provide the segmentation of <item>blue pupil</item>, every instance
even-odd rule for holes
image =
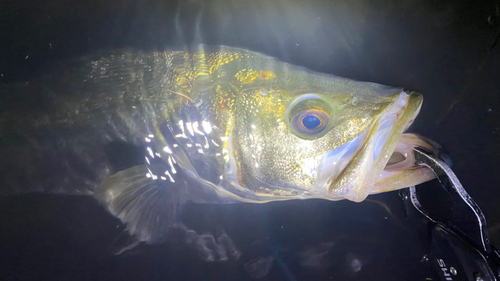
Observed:
[[[312,115],[307,115],[302,119],[302,123],[306,129],[314,129],[318,127],[321,123],[320,119],[316,116]]]

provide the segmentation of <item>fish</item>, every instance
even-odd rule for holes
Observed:
[[[183,49],[151,51],[123,49],[104,52],[63,63],[50,73],[25,83],[0,85],[0,92],[3,100],[0,106],[1,195],[33,192],[89,195],[94,197],[112,214],[125,224],[130,234],[147,243],[157,243],[165,240],[170,230],[182,224],[179,218],[183,206],[188,202],[204,204],[260,203],[297,199],[349,200],[361,203],[368,195],[400,189],[428,181],[436,177],[429,168],[414,165],[412,149],[416,147],[433,148],[423,137],[405,132],[419,113],[423,100],[422,94],[375,83],[361,82],[308,70],[253,51],[233,47],[202,45]]]

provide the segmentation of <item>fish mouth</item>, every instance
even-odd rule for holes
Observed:
[[[402,91],[394,101],[367,132],[363,142],[359,147],[357,153],[352,158],[349,164],[335,180],[330,183],[329,190],[331,197],[341,197],[348,200],[358,202],[362,201],[370,194],[394,190],[421,183],[434,178],[434,174],[427,168],[414,166],[413,147],[431,148],[433,146],[416,135],[410,134],[403,134],[413,122],[420,110],[423,99],[421,94],[414,92],[409,93]]]
[[[415,134],[402,134],[399,139],[395,149],[381,174],[371,191],[370,194],[374,194],[396,190],[411,186],[417,185],[433,179],[436,177],[435,173],[428,167],[420,165],[415,165],[415,156],[413,152],[414,148],[421,148],[427,151],[437,154],[442,154],[442,147],[438,144],[431,140],[422,136]]]

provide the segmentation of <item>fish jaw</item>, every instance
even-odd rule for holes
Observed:
[[[396,190],[411,186],[417,185],[433,179],[436,177],[435,173],[429,168],[425,166],[415,166],[414,148],[422,148],[428,151],[435,151],[438,155],[442,149],[438,144],[421,136],[414,134],[402,134],[399,140],[389,162],[384,169],[372,190],[370,194],[374,194]]]
[[[351,201],[358,202],[362,201],[371,193],[390,158],[396,148],[401,135],[411,124],[419,112],[422,104],[423,98],[420,94],[413,92],[409,94],[402,91],[394,102],[380,117],[369,130],[366,134],[364,142],[359,149],[357,153],[352,159],[350,163],[343,171],[329,186],[330,197],[347,199]]]

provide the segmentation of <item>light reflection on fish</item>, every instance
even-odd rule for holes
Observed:
[[[242,202],[261,203],[280,200],[320,198],[330,200],[348,199],[359,203],[370,194],[393,190],[424,182],[435,177],[428,168],[413,166],[411,150],[416,145],[430,147],[416,135],[403,134],[419,112],[422,102],[420,94],[377,84],[361,82],[313,72],[274,59],[264,55],[237,48],[201,46],[193,50],[153,52],[119,51],[81,60],[66,66],[56,73],[21,86],[0,86],[0,91],[11,98],[0,118],[1,153],[4,160],[0,166],[2,193],[38,192],[92,194],[114,215],[125,223],[130,233],[142,241],[153,243],[163,241],[170,228],[179,226],[178,211],[185,202],[224,204]],[[119,141],[124,149],[129,144],[145,147],[141,162],[112,161],[110,155],[119,153],[109,147]]]

